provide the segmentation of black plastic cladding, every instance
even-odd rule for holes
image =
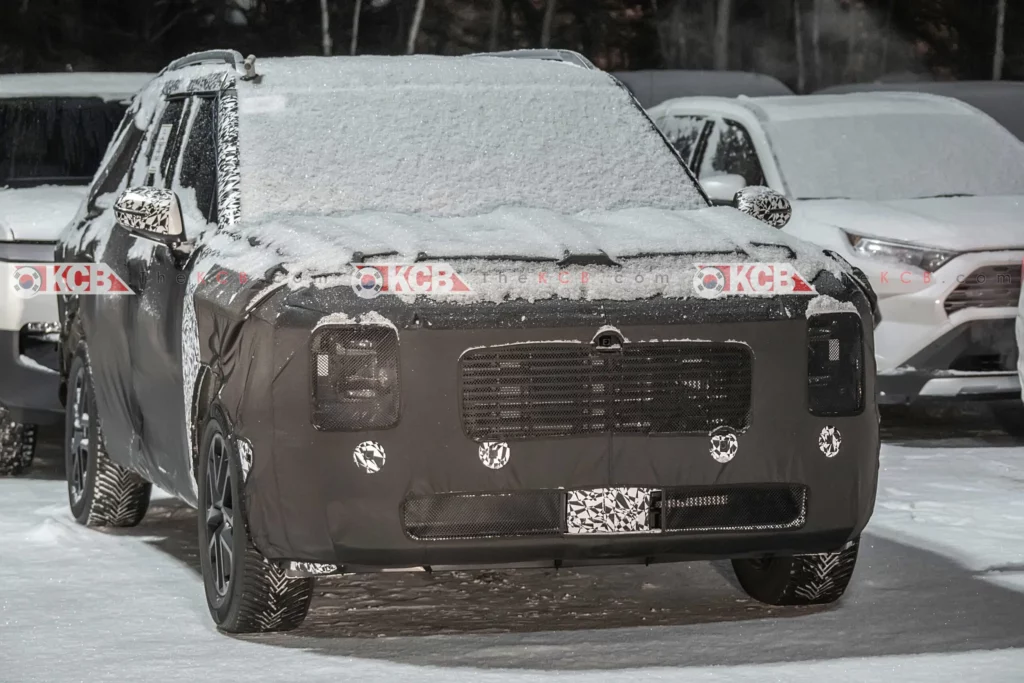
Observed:
[[[864,384],[863,329],[860,316],[852,313],[836,313],[811,316],[808,321],[808,343],[807,362],[809,411],[816,416],[847,416],[860,414],[864,408]]]

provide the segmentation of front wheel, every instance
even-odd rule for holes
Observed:
[[[858,553],[859,538],[849,542],[836,552],[790,556],[777,556],[755,559],[737,559],[732,562],[737,579],[747,594],[758,601],[777,606],[825,604],[837,601],[845,593],[853,573]]]
[[[96,527],[129,527],[139,524],[147,511],[151,492],[151,484],[133,472],[112,461],[107,454],[104,444],[87,355],[82,345],[73,359],[68,376],[68,398],[65,416],[65,467],[69,501],[73,517],[80,524]]]
[[[198,529],[202,572],[207,602],[214,621],[222,631],[233,633],[251,633],[289,630],[299,626],[306,617],[312,596],[313,579],[295,579],[286,577],[285,572],[271,563],[255,548],[248,535],[243,494],[241,468],[225,423],[216,409],[204,428],[201,444],[199,468],[199,510]]]
[[[18,422],[12,419],[8,410],[0,406],[0,476],[7,476],[20,474],[31,464],[34,455],[35,441],[35,426]]]

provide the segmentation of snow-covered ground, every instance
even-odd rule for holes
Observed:
[[[43,463],[27,478],[0,481],[0,682],[236,680],[364,681],[589,681],[682,680],[779,681],[947,680],[1021,681],[1024,667],[1024,446],[969,418],[956,422],[943,418],[887,429],[878,501],[852,585],[844,601],[834,608],[771,608],[749,601],[734,584],[727,562],[565,571],[487,572],[468,574],[391,574],[322,581],[306,625],[291,634],[238,638],[217,634],[206,612],[198,570],[194,513],[172,499],[156,500],[140,528],[105,533],[79,527],[69,518],[55,441],[45,444]]]

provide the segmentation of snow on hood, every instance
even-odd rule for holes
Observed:
[[[955,251],[969,251],[1024,248],[1024,196],[1003,196],[999,197],[964,197],[917,199],[876,202],[849,200],[821,200],[796,202],[796,210],[802,216],[811,220],[832,225],[857,234],[912,243]]]
[[[75,215],[88,189],[84,186],[41,186],[21,189],[0,188],[0,241],[11,241],[16,240],[49,242],[56,241],[59,234]]]
[[[450,263],[469,280],[477,299],[499,301],[511,298],[541,298],[555,294],[572,298],[630,299],[657,296],[693,297],[692,278],[696,266],[747,262],[792,263],[807,280],[813,280],[824,267],[839,275],[840,267],[822,254],[821,250],[728,207],[683,211],[643,208],[563,214],[548,210],[505,207],[481,216],[451,217],[365,212],[338,217],[280,216],[258,223],[240,223],[232,236],[221,230],[207,244],[208,253],[196,267],[200,272],[215,264],[260,276],[275,265],[283,265],[292,275],[301,274],[296,285],[305,286],[313,276],[332,275],[317,286],[334,286],[350,282],[353,254],[360,251],[366,264],[409,263],[417,259]],[[588,286],[537,291],[535,279],[517,283],[516,273],[535,270],[600,272],[601,266],[561,269],[554,265],[568,254],[590,256],[603,253],[622,264],[627,281],[639,272],[671,275],[671,281],[652,289],[653,275],[635,287],[616,278],[600,285],[594,277]],[[494,286],[480,287],[491,273],[497,277],[489,281]]]

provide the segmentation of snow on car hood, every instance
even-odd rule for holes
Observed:
[[[11,241],[16,240],[50,242],[55,241],[68,222],[72,220],[87,191],[86,186],[41,186],[30,188],[0,188],[0,241]]]
[[[695,266],[746,262],[791,263],[807,280],[813,280],[823,268],[841,274],[838,264],[824,256],[820,249],[770,227],[729,207],[683,211],[645,208],[587,212],[567,215],[544,209],[505,207],[481,216],[451,217],[365,212],[342,216],[281,216],[255,224],[243,222],[233,227],[233,235],[220,230],[206,245],[207,252],[195,269],[204,272],[214,265],[259,275],[281,264],[305,286],[313,276],[340,275],[341,280],[324,279],[315,286],[333,286],[350,281],[353,255],[360,251],[363,263],[374,264],[433,261],[451,262],[459,273],[473,272],[479,283],[487,273],[513,273],[528,267],[527,261],[548,262],[547,271],[567,255],[592,256],[603,253],[630,269],[674,273],[671,285],[659,288],[629,287],[573,291],[572,298],[602,298],[629,299],[656,296],[694,296],[691,281]],[[492,301],[535,296],[525,287],[514,287],[501,278],[498,286],[478,290],[478,298]],[[602,267],[586,267],[592,274]]]
[[[963,197],[916,199],[875,202],[851,200],[820,200],[796,202],[796,211],[804,218],[832,225],[857,234],[912,243],[955,251],[995,250],[1024,247],[1024,196],[1000,196],[996,197]]]

